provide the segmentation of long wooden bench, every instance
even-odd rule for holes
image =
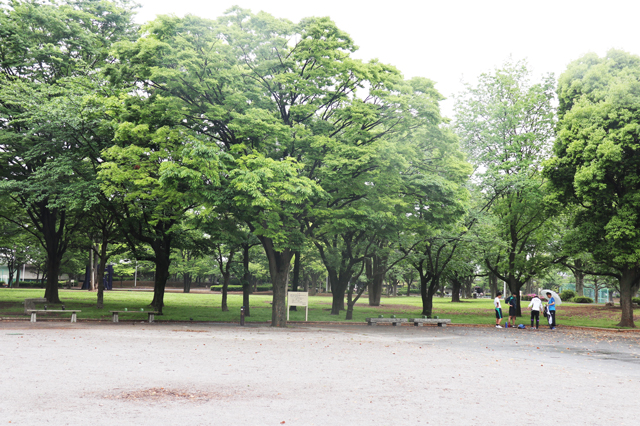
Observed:
[[[71,313],[71,322],[73,323],[77,322],[76,319],[76,313],[81,312],[81,310],[30,310],[26,312],[31,315],[31,316],[30,322],[36,322],[36,318],[37,314],[58,313]]]
[[[436,324],[441,327],[443,327],[451,323],[451,319],[442,319],[422,318],[413,318],[408,321],[413,322],[414,326],[424,326],[424,324]]]
[[[396,326],[400,324],[408,322],[409,321],[405,318],[366,318],[367,324],[370,326],[374,326],[380,324],[391,324],[394,326]]]
[[[115,324],[119,322],[119,314],[126,313],[146,313],[148,316],[148,321],[149,323],[153,323],[155,318],[155,315],[159,313],[158,311],[137,311],[131,310],[133,311],[110,311],[112,315],[112,320]]]

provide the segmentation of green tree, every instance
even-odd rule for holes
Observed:
[[[109,59],[108,52],[112,43],[131,36],[133,31],[131,2],[125,1],[71,0],[62,2],[14,0],[0,10],[0,158],[3,165],[0,174],[0,193],[8,194],[27,212],[30,223],[29,229],[38,239],[47,253],[47,281],[45,296],[49,302],[59,302],[57,282],[62,258],[74,233],[78,230],[86,211],[97,199],[98,188],[95,182],[95,167],[102,144],[108,143],[110,137],[103,132],[100,108],[97,100],[107,89],[97,81],[99,71]]]
[[[555,205],[545,203],[546,183],[542,176],[542,162],[549,156],[555,121],[553,75],[544,76],[540,83],[531,83],[529,70],[525,62],[507,63],[501,68],[481,75],[475,88],[469,85],[456,102],[456,130],[469,157],[476,169],[473,179],[480,187],[480,191],[490,205],[487,211],[492,217],[485,223],[493,229],[493,236],[488,240],[485,261],[486,267],[495,275],[507,283],[510,291],[517,293],[528,279],[544,270],[553,260],[546,249],[550,238],[554,236],[554,223]],[[518,315],[520,315],[520,305],[518,297]]]
[[[640,57],[612,49],[603,59],[594,54],[589,54],[571,63],[558,82],[559,116],[557,139],[554,147],[555,157],[546,164],[545,171],[557,190],[555,197],[563,202],[572,202],[579,206],[573,225],[573,239],[577,246],[593,254],[594,260],[614,269],[619,280],[622,312],[620,326],[634,327],[632,299],[640,285],[640,155]]]
[[[107,198],[118,205],[118,210],[114,212],[128,244],[136,259],[154,262],[156,269],[152,306],[161,313],[164,305],[164,292],[171,262],[172,250],[180,240],[177,235],[184,230],[180,225],[188,212],[205,202],[216,189],[219,182],[219,166],[218,149],[207,146],[188,130],[179,125],[181,117],[174,100],[152,94],[148,96],[125,95],[110,100],[114,117],[115,137],[113,146],[103,151],[104,162],[101,166],[98,175],[102,190]],[[150,252],[140,250],[143,243],[151,248]]]
[[[261,13],[255,15],[245,10],[234,8],[215,22],[188,16],[184,18],[160,17],[146,27],[146,35],[135,43],[122,43],[117,47],[122,66],[114,67],[111,74],[114,81],[135,76],[143,86],[180,100],[183,124],[233,156],[234,160],[223,187],[235,192],[232,197],[250,229],[260,240],[269,261],[274,290],[272,326],[284,326],[286,317],[285,294],[291,262],[295,253],[303,248],[305,237],[311,232],[307,225],[312,209],[320,205],[335,188],[348,186],[353,175],[368,170],[368,161],[376,141],[391,132],[409,128],[417,122],[431,122],[435,127],[439,124],[430,96],[432,89],[419,80],[406,84],[396,69],[375,61],[364,63],[351,57],[356,48],[352,40],[328,18],[307,18],[296,24]],[[428,96],[414,96],[419,86],[424,87]],[[332,199],[339,205],[349,200]]]

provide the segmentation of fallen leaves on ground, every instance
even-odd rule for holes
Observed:
[[[107,399],[129,401],[180,401],[201,402],[214,399],[219,400],[237,396],[237,392],[233,391],[225,393],[221,392],[194,391],[179,389],[168,389],[155,387],[155,388],[121,392],[104,396]]]

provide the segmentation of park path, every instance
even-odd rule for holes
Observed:
[[[481,425],[503,421],[526,425],[541,424],[544,411],[553,410],[556,425],[636,425],[640,414],[637,398],[640,390],[640,338],[638,334],[572,330],[540,331],[455,327],[294,326],[286,329],[257,326],[194,324],[130,324],[46,322],[0,322],[0,424],[99,425],[448,425]]]

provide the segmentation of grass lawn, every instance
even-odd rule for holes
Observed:
[[[164,315],[155,319],[161,320],[190,321],[239,322],[242,299],[241,294],[229,294],[228,299],[229,312],[221,312],[221,295],[217,293],[165,293]],[[79,309],[78,319],[111,320],[110,310],[123,310],[127,308],[131,313],[119,315],[122,322],[130,319],[143,320],[147,316],[139,313],[140,308],[147,310],[154,294],[150,291],[131,290],[127,291],[105,291],[104,296],[104,309],[99,310],[95,308],[97,294],[94,292],[60,289],[60,297],[67,309]],[[383,297],[379,307],[369,307],[365,294],[354,310],[354,320],[348,321],[344,319],[345,313],[335,316],[330,315],[331,295],[309,297],[309,321],[326,322],[349,322],[362,323],[366,317],[381,315],[393,315],[404,318],[420,317],[422,306],[420,297],[413,296]],[[564,325],[615,328],[620,319],[620,306],[611,308],[603,305],[563,303],[558,309],[557,324]],[[476,324],[494,324],[493,299],[477,299],[465,300],[461,303],[453,303],[447,298],[434,298],[434,315],[451,319],[453,323]],[[27,298],[39,298],[44,296],[44,289],[0,289],[0,317],[9,318],[28,318],[24,315],[22,302]],[[271,318],[271,295],[258,295],[251,295],[251,317],[246,318],[246,322],[269,322]],[[304,321],[304,308],[298,306],[298,311],[290,313],[290,321]],[[518,318],[518,322],[529,326],[529,312],[523,311],[524,317]],[[69,314],[62,314],[61,318],[68,318]],[[49,309],[60,309],[57,304]],[[636,315],[635,320],[640,322],[640,315]],[[55,317],[59,314],[50,314],[46,317]],[[546,321],[542,316],[541,325]]]

